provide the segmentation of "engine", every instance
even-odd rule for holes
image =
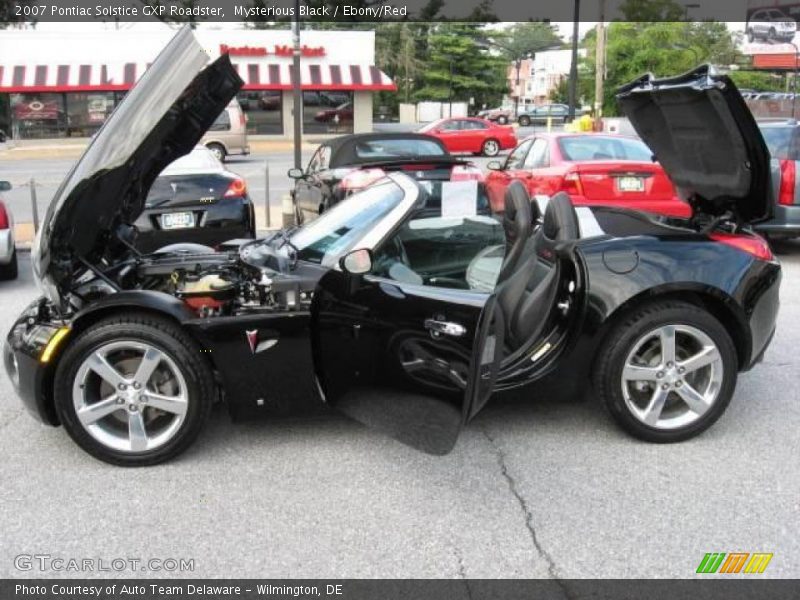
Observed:
[[[120,269],[117,279],[123,289],[140,289],[161,291],[179,298],[200,317],[229,316],[248,313],[305,310],[310,307],[317,282],[327,269],[311,264],[292,261],[267,244],[259,243],[225,251],[204,253],[177,252],[144,256]],[[88,294],[85,287],[82,293],[84,297],[102,293],[102,283],[94,280]]]

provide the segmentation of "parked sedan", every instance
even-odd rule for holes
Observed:
[[[499,125],[484,119],[467,117],[442,119],[430,123],[417,131],[435,137],[441,140],[450,153],[468,153],[487,156],[496,156],[500,151],[513,148],[518,142],[513,128]]]
[[[299,223],[318,216],[348,196],[363,189],[392,171],[405,171],[419,181],[452,181],[483,178],[480,169],[465,160],[451,156],[442,141],[431,136],[414,133],[371,133],[340,136],[321,144],[310,160],[305,170],[291,169],[288,175],[296,181],[292,192],[297,208],[297,219]]]
[[[227,170],[208,148],[198,145],[187,155],[170,164],[158,177],[147,195],[144,210],[135,223],[138,233],[135,246],[145,253],[177,242],[190,242],[213,246],[234,238],[252,238],[255,234],[255,218],[253,205],[247,193],[246,183],[240,176]]]
[[[678,197],[673,185],[662,167],[654,161],[652,151],[638,138],[605,134],[588,134],[555,133],[536,135],[523,140],[504,162],[491,162],[488,166],[490,171],[485,180],[492,208],[499,213],[503,208],[504,194],[511,181],[521,180],[531,195],[553,195],[560,192],[569,194],[574,204],[581,206],[590,205],[616,206],[670,216],[687,217],[692,213],[689,205]]]
[[[781,270],[762,240],[746,231],[747,222],[768,216],[768,152],[731,80],[699,71],[664,83],[640,80],[626,91],[623,107],[691,197],[696,220],[671,223],[627,211],[577,208],[564,193],[550,199],[539,228],[527,192],[518,184],[508,192],[504,224],[480,212],[471,182],[438,199],[409,175],[394,172],[295,231],[280,231],[264,239],[225,246],[220,252],[175,251],[140,256],[118,238],[144,210],[141,198],[162,168],[191,148],[243,83],[226,54],[202,70],[207,55],[187,27],[169,43],[106,123],[55,194],[33,253],[33,269],[42,294],[13,323],[3,354],[8,377],[32,414],[48,425],[61,425],[81,448],[102,461],[131,466],[161,463],[186,450],[198,437],[215,401],[222,398],[233,414],[299,414],[334,409],[424,451],[442,455],[452,450],[464,425],[476,416],[496,391],[515,389],[532,399],[550,377],[566,397],[581,397],[590,384],[620,424],[635,436],[655,442],[676,442],[700,434],[722,415],[733,396],[738,372],[757,364],[775,331]],[[471,275],[489,251],[502,253],[491,289],[473,288]],[[687,152],[702,152],[716,168],[710,181],[705,165],[682,161]]]
[[[15,245],[14,228],[14,224],[12,215],[6,204],[0,199],[0,280],[9,280],[16,279],[18,275],[18,263]],[[9,191],[12,185],[6,181],[0,181],[0,192]]]
[[[314,118],[316,121],[324,123],[347,123],[353,121],[353,106],[352,102],[346,102],[334,108],[326,109],[317,112]]]

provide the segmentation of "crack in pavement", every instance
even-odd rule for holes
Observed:
[[[453,548],[453,552],[457,558],[458,566],[458,570],[459,576],[464,583],[468,599],[473,600],[472,590],[469,583],[469,578],[468,578],[463,560],[463,557],[458,547],[454,545]]]
[[[510,491],[519,505],[523,513],[526,527],[530,535],[534,548],[541,558],[546,562],[548,574],[561,589],[565,597],[570,600],[574,597],[558,572],[555,561],[552,557],[543,547],[538,539],[533,522],[533,515],[524,497],[517,488],[516,481],[509,471],[506,462],[506,455],[489,432],[487,428],[483,426],[482,431],[494,451],[502,475],[506,481]]]

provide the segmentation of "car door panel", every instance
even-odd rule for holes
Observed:
[[[355,419],[409,445],[432,454],[445,454],[451,450],[465,421],[479,410],[491,393],[502,349],[502,332],[493,297],[486,294],[403,283],[372,276],[354,276],[333,269],[320,280],[312,310],[312,334],[316,374],[327,403]]]

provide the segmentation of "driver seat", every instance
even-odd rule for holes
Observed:
[[[507,354],[512,354],[540,337],[556,302],[562,278],[562,266],[558,256],[558,246],[579,237],[578,219],[570,198],[566,193],[559,193],[551,198],[546,209],[543,224],[531,238],[531,242],[510,278],[498,286],[497,296],[505,317]]]

